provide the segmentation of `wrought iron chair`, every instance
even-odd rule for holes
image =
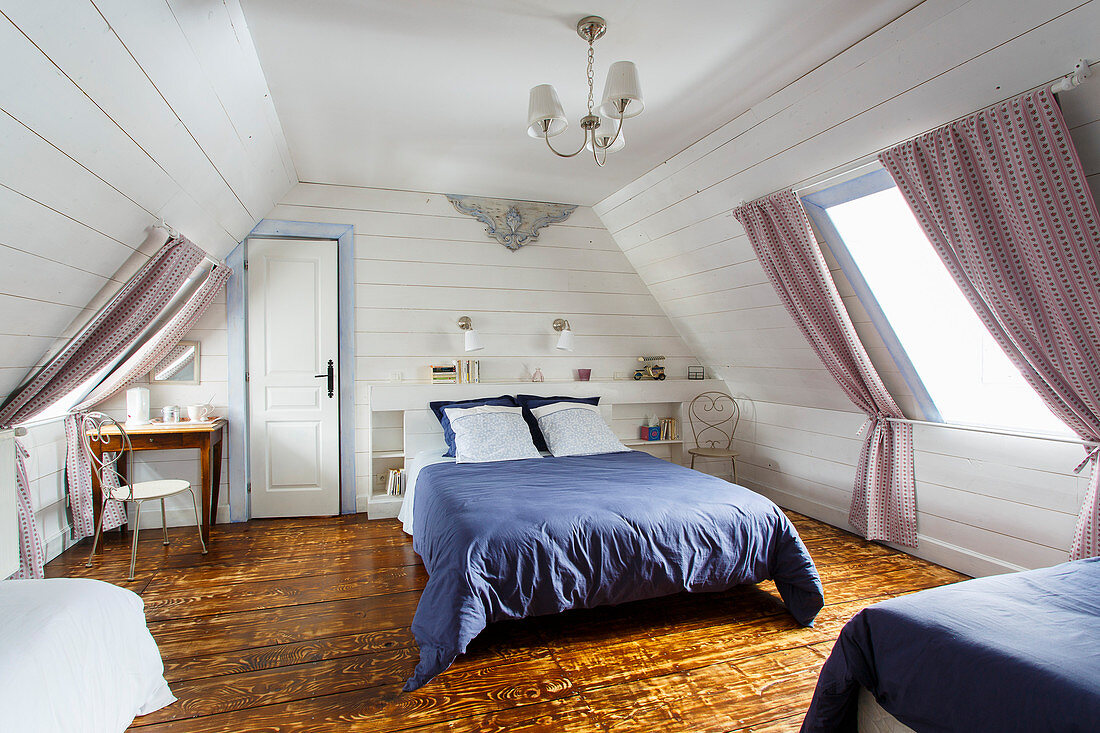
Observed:
[[[739,453],[731,448],[733,439],[740,417],[739,405],[729,394],[714,391],[702,393],[695,397],[689,405],[688,416],[696,446],[688,451],[691,456],[691,468],[694,468],[696,457],[730,459],[732,466],[734,483],[738,483],[737,460]]]
[[[134,580],[142,504],[147,501],[160,500],[164,536],[163,545],[169,545],[166,517],[165,499],[185,491],[191,493],[196,519],[196,523],[203,555],[208,553],[202,535],[202,526],[195,493],[188,481],[176,479],[165,479],[123,484],[118,465],[132,449],[130,438],[120,423],[110,416],[100,412],[89,412],[79,419],[79,434],[91,468],[98,475],[103,501],[92,548],[86,566],[91,567],[102,529],[107,501],[113,500],[136,505],[133,528],[130,570],[128,580]],[[98,454],[92,448],[93,443],[98,441],[106,448],[118,432],[119,448],[110,452],[103,451]]]

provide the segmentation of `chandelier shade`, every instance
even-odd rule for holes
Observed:
[[[600,108],[600,113],[605,116],[617,120],[620,116],[620,109],[622,118],[632,118],[642,113],[644,106],[637,70],[634,63],[627,61],[619,61],[612,64],[608,71],[603,98]]]
[[[529,99],[528,122],[528,133],[531,137],[540,138],[559,134],[568,128],[568,122],[556,91],[552,85],[542,84],[531,88]]]
[[[593,132],[592,136],[599,151],[613,153],[622,149],[625,145],[625,136],[620,128],[620,120],[609,118],[600,114],[600,124]],[[594,143],[590,139],[586,144],[587,149],[592,150]]]

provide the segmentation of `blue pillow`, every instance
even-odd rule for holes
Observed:
[[[531,412],[531,409],[559,402],[569,402],[598,405],[600,397],[572,397],[560,396],[546,397],[534,395],[518,394],[515,399],[522,408],[522,414],[530,429],[535,446],[540,451],[549,451],[544,437],[536,419]]]
[[[444,456],[449,457],[456,457],[455,434],[451,427],[450,422],[444,410],[449,407],[470,407],[487,405],[502,406],[519,406],[514,398],[508,395],[503,395],[498,397],[473,399],[457,401],[437,401],[428,403],[430,408],[439,420],[443,429],[448,449]],[[524,412],[525,417],[529,413]]]

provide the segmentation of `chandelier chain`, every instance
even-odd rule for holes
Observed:
[[[587,66],[587,72],[588,94],[587,107],[589,116],[593,114],[594,94],[593,90],[594,84],[594,54],[593,43],[591,40],[589,44]]]

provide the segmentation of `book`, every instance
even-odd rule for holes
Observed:
[[[387,475],[386,490],[386,494],[392,496],[399,496],[403,495],[405,486],[405,473],[403,469],[390,469]]]

